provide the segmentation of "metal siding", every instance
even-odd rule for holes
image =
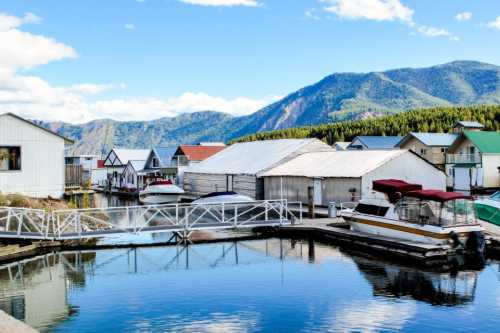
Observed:
[[[4,193],[20,193],[28,196],[37,197],[45,197],[49,196],[59,198],[64,194],[65,173],[64,158],[64,140],[45,131],[13,117],[9,116],[0,117],[0,145],[13,146],[21,146],[21,171],[4,172],[0,172],[0,190]]]

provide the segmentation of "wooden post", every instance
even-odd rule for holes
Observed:
[[[314,187],[310,186],[308,188],[308,214],[310,219],[313,219],[315,216],[314,197]]]

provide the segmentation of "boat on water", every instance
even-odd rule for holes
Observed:
[[[362,198],[352,209],[342,209],[340,214],[349,224],[352,230],[361,232],[404,240],[430,244],[445,244],[481,252],[484,248],[484,241],[483,228],[477,220],[475,210],[473,198],[461,193],[424,189],[421,185],[409,183],[396,179],[373,180],[374,198]]]
[[[233,203],[239,203],[254,202],[255,200],[250,197],[245,195],[239,194],[233,191],[228,191],[224,192],[214,192],[200,197],[192,202],[194,204],[212,204]]]
[[[181,195],[184,194],[184,190],[179,187],[175,185],[169,180],[158,180],[152,182],[148,184],[144,190],[139,192],[139,200],[142,204],[151,205],[162,204],[177,203]]]
[[[475,201],[476,210],[479,221],[486,231],[491,234],[500,235],[500,190],[490,196],[484,199],[480,199]]]

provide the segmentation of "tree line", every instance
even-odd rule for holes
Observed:
[[[403,136],[411,132],[427,132],[446,133],[451,132],[454,124],[460,120],[477,121],[483,124],[488,131],[500,131],[500,105],[483,105],[479,106],[455,107],[443,107],[414,110],[376,118],[346,121],[312,126],[291,128],[251,134],[234,140],[230,143],[274,139],[297,138],[316,138],[331,144],[340,141],[350,141],[357,136],[361,135],[380,136]]]

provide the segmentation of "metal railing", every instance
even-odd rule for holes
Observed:
[[[481,163],[481,159],[479,155],[477,154],[447,154],[446,157],[446,163],[451,164],[455,164],[459,163],[459,164],[463,163],[467,164],[474,164]]]
[[[193,231],[206,230],[251,228],[259,226],[278,226],[302,220],[301,216],[297,217],[288,208],[288,202],[284,200],[268,200],[264,201],[244,202],[213,204],[177,204],[81,209],[56,210],[51,213],[39,210],[20,208],[0,207],[0,238],[41,239],[59,240],[70,239],[96,238],[119,234],[128,234],[170,232],[178,234],[183,237],[188,237]]]

